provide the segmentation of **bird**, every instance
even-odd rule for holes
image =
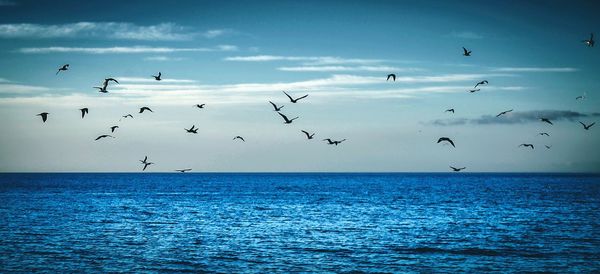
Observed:
[[[206,104],[196,104],[195,107],[202,109],[204,108]]]
[[[139,160],[140,162],[144,164],[147,163],[148,156],[145,156],[144,160]]]
[[[156,81],[161,81],[162,80],[161,77],[161,72],[159,72],[157,76],[153,75],[151,76],[154,77]]]
[[[106,86],[100,87],[94,86],[96,87],[92,87],[95,88],[99,89],[98,91],[102,93],[108,93],[108,89],[107,91]]]
[[[531,147],[529,148],[534,149],[534,145],[532,144],[527,144],[523,143],[525,144],[520,144],[519,147],[523,146],[524,147]]]
[[[455,147],[455,144],[454,143],[450,138],[446,137],[442,137],[438,139],[437,143],[439,143],[445,141],[449,143],[454,147]]]
[[[455,110],[453,108],[445,110],[445,112],[450,112],[455,113]]]
[[[59,68],[55,75],[56,75],[60,74],[58,73],[62,71],[67,71],[69,67],[69,64],[64,64],[63,66]]]
[[[553,123],[547,118],[540,118],[540,121],[545,122],[551,125],[553,125]]]
[[[306,136],[308,140],[313,139],[313,138],[315,134],[315,133],[310,134],[306,131],[305,130],[301,130],[301,132],[303,132]]]
[[[82,119],[84,118],[85,114],[89,113],[88,112],[88,108],[81,108],[83,109],[78,109],[80,110],[82,115]]]
[[[327,139],[323,139],[323,141],[327,141],[329,145],[334,145],[338,146],[337,145],[342,143],[342,142],[346,141],[346,139],[338,140],[340,141],[329,139],[331,138],[325,138]]]
[[[243,137],[239,136],[236,136],[232,139],[234,140],[238,139],[244,142],[245,142],[245,139]]]
[[[473,51],[469,50],[468,50],[464,47],[462,47],[463,51],[463,56],[471,56],[471,52]]]
[[[389,81],[391,77],[392,78],[394,82],[396,79],[396,75],[394,74],[388,74],[387,77],[386,81]]]
[[[467,92],[473,93],[481,90],[479,89],[472,89]]]
[[[287,119],[289,118],[285,115],[279,112],[276,112],[286,121],[283,123],[287,124],[291,124],[294,120],[300,118],[298,117],[293,118],[291,119]]]
[[[495,116],[498,117],[502,115],[504,115],[513,111],[513,109],[509,109],[511,110],[508,110],[501,112],[497,115]]]
[[[282,92],[289,98],[292,103],[296,103],[301,99],[305,98],[309,95],[307,94],[305,95],[297,98],[295,99],[293,98],[288,94],[284,91]]]
[[[452,166],[448,166],[455,172],[460,172],[462,170],[466,169],[466,167],[458,168]]]
[[[114,81],[115,83],[119,84],[119,83],[116,79],[112,78],[105,78],[103,84],[105,86],[107,86],[110,81]]]
[[[585,40],[581,41],[583,42],[589,47],[594,47],[595,42],[594,41],[594,36],[592,32],[590,35],[590,39]]]
[[[110,127],[111,131],[111,133],[114,133],[115,129],[119,128],[119,126],[114,126]]]
[[[543,136],[544,136],[544,135],[549,137],[550,135],[548,133],[544,132],[538,134]]]
[[[187,129],[183,128],[188,132],[186,133],[190,133],[197,134],[198,128],[193,128],[196,126],[194,125],[189,129]]]
[[[284,107],[283,105],[279,107],[274,103],[270,101],[268,102],[273,106],[274,110],[275,111],[279,111]]]
[[[43,122],[45,123],[47,119],[49,113],[45,112],[43,112],[36,115],[37,116],[41,116]]]
[[[148,107],[143,106],[145,107],[141,107],[139,111],[139,113],[143,113],[146,109],[147,110],[151,112],[154,112]]]
[[[553,146],[550,145],[545,145],[546,148],[549,149]]]
[[[109,135],[104,134],[106,135],[101,135],[99,136],[95,139],[96,141],[100,139],[109,137],[114,138],[116,137]]]
[[[187,169],[177,169],[173,171],[175,171],[183,173],[188,172],[186,171],[190,171],[193,169],[189,168],[185,168]]]
[[[105,93],[109,93],[108,92],[107,88],[110,81],[115,81],[113,82],[119,83],[116,79],[112,78],[105,78],[101,87],[93,87],[99,89],[99,92]]]
[[[591,123],[592,124],[587,125],[580,121],[578,122],[583,126],[585,130],[589,130],[594,124],[595,126],[595,122]]]
[[[586,92],[583,93],[585,94],[576,97],[575,99],[578,100],[584,100],[586,97]]]
[[[473,87],[476,88],[480,85],[487,85],[488,83],[488,81],[486,80],[484,80],[479,82]]]
[[[128,115],[123,115],[122,118],[134,118],[132,114],[126,114]]]
[[[146,168],[150,165],[155,164],[152,162],[145,162],[143,163],[144,165],[143,171],[145,171]]]

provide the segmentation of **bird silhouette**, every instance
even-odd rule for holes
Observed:
[[[308,140],[313,139],[313,138],[315,134],[315,133],[310,134],[306,131],[305,130],[301,130],[301,132],[303,132],[306,136]]]
[[[147,110],[151,112],[153,112],[149,107],[143,106],[145,107],[141,107],[139,111],[139,113],[142,113]]]
[[[239,136],[236,136],[232,139],[234,140],[238,139],[244,142],[245,142],[245,139],[243,137]]]
[[[111,132],[111,133],[115,133],[113,132],[118,128],[120,127],[118,126],[112,126],[111,128],[110,126]]]
[[[460,172],[462,170],[466,169],[466,167],[458,168],[452,166],[448,166],[455,172]]]
[[[513,111],[513,109],[509,109],[511,110],[508,110],[501,112],[497,115],[495,116],[498,117],[502,115],[504,115]]]
[[[293,99],[295,98],[292,98],[289,94],[284,91],[283,92],[289,99],[292,103],[296,103],[301,99],[305,98],[309,95],[307,93],[306,95]]]
[[[463,51],[463,56],[471,56],[471,52],[473,51],[469,50],[468,50],[464,47],[462,47]]]
[[[184,173],[192,170],[191,168],[188,168],[184,169],[177,169],[173,171],[176,171],[182,173]]]
[[[540,133],[539,134],[539,135],[544,136],[548,136],[549,138],[550,135],[548,133],[544,132]]]
[[[445,112],[450,112],[455,113],[455,110],[453,108],[445,110]]]
[[[81,112],[82,118],[83,120],[84,116],[88,113],[88,108],[83,108],[78,110],[82,111]]]
[[[553,146],[550,145],[545,145],[546,148],[549,149]]]
[[[348,139],[344,139],[337,141],[339,140],[333,140],[329,138],[325,138],[327,139],[323,139],[323,141],[327,141],[328,143],[328,145],[334,145],[336,146],[347,140]]]
[[[540,118],[540,121],[545,122],[551,125],[553,125],[553,124],[549,119],[545,118]]]
[[[144,156],[146,157],[142,160],[139,160],[140,162],[144,164],[147,163],[148,157],[149,156]]]
[[[128,115],[123,115],[122,118],[134,118],[132,114],[126,114]]]
[[[595,126],[595,122],[591,123],[592,124],[587,125],[580,121],[578,122],[583,126],[585,130],[589,130],[594,124]]]
[[[274,110],[275,111],[279,111],[284,107],[283,105],[280,107],[279,107],[274,103],[270,101],[268,102],[273,106]]]
[[[486,80],[484,80],[479,82],[473,87],[476,88],[480,85],[487,85],[488,83],[488,81]]]
[[[594,40],[594,36],[592,32],[589,39],[581,41],[583,42],[589,47],[594,47],[595,42]]]
[[[472,89],[467,92],[474,93],[478,91],[480,91],[480,89]]]
[[[143,171],[145,171],[148,166],[154,164],[153,162],[144,162],[143,165],[144,163]]]
[[[151,76],[154,77],[156,81],[161,81],[162,80],[161,77],[161,72],[159,72],[157,76],[153,75]]]
[[[197,134],[198,128],[193,128],[196,126],[194,125],[189,129],[187,129],[183,128],[188,132],[186,133],[190,133]]]
[[[289,118],[285,115],[279,112],[276,112],[284,119],[284,123],[287,124],[291,124],[294,120],[300,118],[298,117],[293,118],[291,119],[287,119]]]
[[[58,73],[62,71],[67,71],[69,68],[69,64],[64,64],[63,66],[59,68],[55,75],[56,75],[60,74]]]
[[[578,96],[574,99],[579,100],[584,100],[586,97],[586,92],[584,92],[583,95]]]
[[[523,143],[525,144],[520,144],[519,147],[523,146],[524,147],[531,147],[529,148],[534,149],[534,145],[532,144],[527,144]]]
[[[450,138],[446,137],[442,137],[438,139],[437,143],[439,143],[445,141],[449,143],[454,147],[455,147],[455,144],[454,143]]]
[[[106,86],[100,87],[96,86],[92,88],[97,88],[99,92],[104,93],[108,93],[108,89],[107,91]]]
[[[200,109],[203,109],[204,108],[206,104],[197,104],[194,106]]]
[[[47,121],[48,115],[50,113],[44,112],[38,114],[35,116],[41,116],[43,122],[45,123]]]
[[[396,79],[396,75],[394,74],[388,74],[387,77],[386,81],[389,81],[391,77],[392,78],[394,82]]]
[[[95,139],[96,141],[100,139],[109,137],[114,138],[116,137],[109,135],[104,134],[106,135],[101,135],[99,136]]]

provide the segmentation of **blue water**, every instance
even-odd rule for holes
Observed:
[[[600,175],[522,174],[454,174],[0,174],[0,272],[99,272],[122,271],[151,272],[344,272],[355,271],[378,272],[522,272],[526,271],[575,272],[600,272]]]

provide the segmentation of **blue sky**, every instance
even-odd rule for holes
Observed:
[[[0,171],[140,171],[139,159],[147,155],[157,164],[150,171],[165,171],[188,167],[198,171],[449,171],[448,165],[467,167],[467,171],[534,171],[599,172],[600,163],[600,145],[595,126],[586,132],[578,122],[593,123],[600,117],[598,106],[598,50],[582,43],[600,24],[594,13],[600,5],[587,1],[181,1],[168,5],[163,1],[70,1],[0,1],[0,104],[0,125],[4,130],[0,137]],[[281,112],[299,119],[286,126],[267,101],[286,105]],[[107,95],[92,89],[106,77],[115,77],[121,84],[111,84]],[[113,125],[120,125],[114,139],[92,140]],[[281,90],[297,95],[310,94],[306,99],[291,105]],[[435,143],[442,135],[454,139],[457,148]],[[340,146],[327,146],[322,138],[349,139]],[[466,92],[482,79],[490,82],[477,93]],[[199,135],[187,134],[182,130],[193,125],[200,127]],[[315,140],[307,141],[299,130],[316,132]],[[50,112],[49,121],[45,125],[35,113]],[[155,113],[136,114],[141,106],[150,106]],[[90,114],[82,121],[78,108],[89,107]],[[68,62],[71,70],[55,75],[57,68]],[[542,115],[554,120],[553,127],[537,120]],[[520,143],[534,143],[534,151],[517,147]],[[387,73],[396,73],[397,82],[385,82]],[[150,76],[162,71],[164,81],[156,82]],[[462,57],[462,46],[474,51],[470,57]],[[248,140],[242,144],[230,140],[239,134]],[[509,115],[496,118],[497,112],[514,109]],[[133,113],[135,119],[118,121],[126,113]],[[193,109],[197,103],[207,103],[206,110]],[[455,114],[443,112],[454,107]],[[574,100],[585,93],[585,100]]]

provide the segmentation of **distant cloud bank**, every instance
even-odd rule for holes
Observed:
[[[595,112],[593,113],[583,113],[567,110],[533,110],[531,111],[511,112],[496,118],[496,115],[484,115],[478,118],[472,119],[463,118],[451,119],[438,119],[431,122],[433,125],[446,126],[472,124],[522,124],[532,122],[538,122],[541,117],[547,118],[553,121],[560,121],[562,120],[575,121],[580,118],[599,117],[600,113]]]

